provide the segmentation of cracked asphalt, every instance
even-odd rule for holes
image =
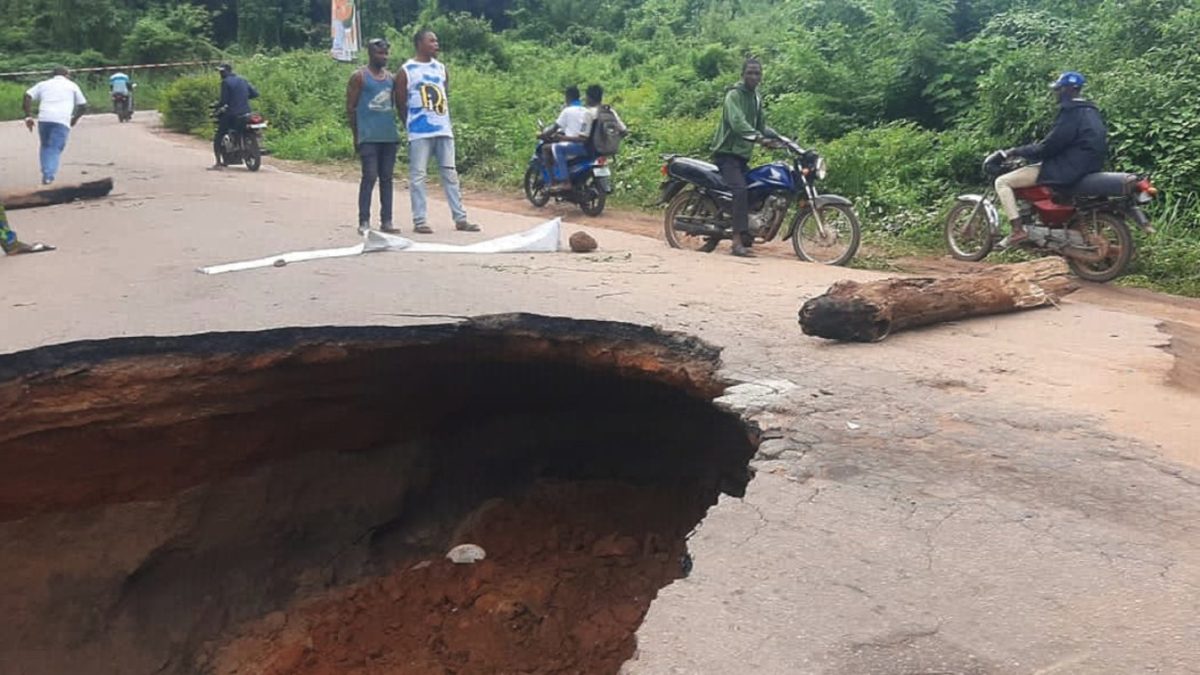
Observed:
[[[944,325],[897,335],[877,345],[838,345],[804,337],[795,322],[799,304],[840,278],[872,279],[880,274],[817,267],[778,257],[743,260],[671,250],[655,239],[589,227],[602,246],[598,253],[494,256],[383,254],[206,277],[194,268],[285,251],[353,244],[354,184],[276,170],[207,172],[204,143],[151,133],[152,116],[130,125],[119,125],[110,117],[86,117],[72,136],[60,181],[114,175],[118,190],[109,200],[9,213],[21,236],[59,245],[55,253],[0,260],[0,351],[78,339],[324,324],[398,324],[445,321],[443,317],[517,311],[630,321],[692,333],[724,348],[727,375],[754,384],[732,390],[724,403],[755,419],[768,433],[746,499],[722,498],[692,539],[693,575],[662,590],[640,630],[638,656],[624,667],[628,673],[816,673],[829,675],[968,673],[1200,673],[1200,484],[1196,389],[1178,375],[1195,367],[1170,340],[1200,326],[1200,304],[1090,287],[1053,309]],[[0,124],[0,186],[12,188],[37,182],[36,146],[18,124]],[[525,229],[537,218],[473,208],[486,232],[479,236],[452,233],[444,203],[430,205],[436,241],[460,242]],[[564,236],[589,223],[569,213]]]

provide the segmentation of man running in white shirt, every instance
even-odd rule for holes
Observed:
[[[43,185],[53,183],[58,171],[62,153],[65,148],[70,131],[86,110],[87,101],[79,87],[69,78],[70,72],[66,67],[60,66],[54,69],[52,78],[36,84],[26,92],[23,102],[26,126],[31,133],[35,127],[32,111],[33,102],[38,101],[37,127],[40,141],[40,161]]]

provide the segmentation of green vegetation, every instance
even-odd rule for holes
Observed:
[[[1045,86],[1059,70],[1081,70],[1091,79],[1085,93],[1099,103],[1110,123],[1113,168],[1150,173],[1165,195],[1152,208],[1158,234],[1139,237],[1139,257],[1128,281],[1200,296],[1200,132],[1200,6],[1189,0],[592,0],[378,0],[364,4],[364,32],[391,36],[397,63],[407,55],[411,29],[422,24],[438,31],[452,74],[452,98],[462,172],[469,181],[516,188],[531,150],[536,119],[555,115],[563,85],[601,83],[634,132],[617,163],[617,202],[647,207],[655,200],[661,152],[706,154],[721,93],[737,79],[742,58],[751,53],[764,61],[769,124],[828,155],[832,169],[827,188],[853,198],[875,242],[898,247],[940,247],[939,216],[957,192],[981,187],[980,160],[988,150],[1026,143],[1045,131],[1055,112]],[[351,66],[332,62],[325,54],[327,2],[262,0],[182,2],[150,3],[128,0],[0,0],[16,20],[0,31],[0,63],[23,53],[45,59],[55,45],[78,45],[78,60],[205,53],[214,46],[227,52],[264,95],[260,107],[274,124],[267,141],[277,156],[316,161],[351,160],[341,101]],[[215,77],[179,80],[163,97],[162,108],[170,126],[195,132],[203,128]],[[62,18],[86,3],[88,21],[62,22]],[[0,115],[8,110],[9,89],[0,84]]]

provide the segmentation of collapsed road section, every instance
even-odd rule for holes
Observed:
[[[400,327],[329,327],[80,342],[0,356],[0,598],[2,668],[23,673],[615,672],[635,650],[634,632],[658,590],[688,572],[686,537],[721,493],[742,495],[758,434],[738,417],[711,404],[723,391],[718,350],[693,338],[625,324],[506,314],[447,324]],[[457,565],[445,553],[467,543],[484,558]]]

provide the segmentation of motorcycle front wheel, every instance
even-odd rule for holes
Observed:
[[[527,200],[536,207],[540,208],[545,206],[549,202],[550,196],[542,174],[542,170],[540,164],[531,164],[527,170],[524,177],[524,190]]]
[[[249,171],[253,172],[258,171],[261,167],[261,149],[257,138],[251,134],[243,138],[243,152],[245,165]]]
[[[1123,274],[1132,259],[1134,251],[1134,242],[1128,225],[1122,217],[1110,213],[1097,212],[1078,217],[1082,224],[1072,226],[1072,230],[1080,233],[1083,237],[1087,251],[1091,255],[1087,257],[1066,256],[1068,265],[1072,272],[1084,280],[1101,283],[1110,281]]]
[[[944,226],[944,237],[948,250],[953,258],[964,261],[975,262],[982,260],[990,253],[995,243],[992,230],[988,222],[983,206],[972,202],[959,202],[948,212]]]
[[[676,219],[681,216],[694,220],[716,221],[719,213],[716,203],[710,198],[690,189],[679,192],[669,203],[664,216],[664,232],[667,242],[672,248],[693,250],[706,253],[713,252],[721,240],[717,237],[698,235],[676,230],[675,225]]]
[[[605,207],[607,195],[600,187],[594,177],[590,177],[578,188],[581,194],[579,205],[584,214],[594,218],[601,215]]]
[[[815,209],[808,207],[799,212],[792,229],[792,243],[795,255],[803,261],[834,266],[843,266],[850,262],[857,252],[861,241],[861,226],[852,208],[848,205],[829,203]],[[816,220],[819,213],[820,223]]]

